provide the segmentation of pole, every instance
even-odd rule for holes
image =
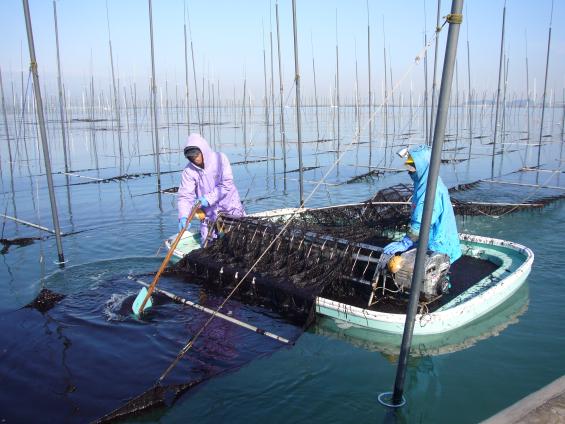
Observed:
[[[297,130],[298,144],[299,174],[300,203],[300,207],[304,206],[303,177],[302,152],[301,125],[300,100],[300,77],[299,70],[298,47],[297,33],[296,10],[296,0],[292,0],[293,26],[294,52],[295,65],[296,109]],[[338,147],[339,145],[339,138],[338,140]]]
[[[286,155],[286,136],[285,131],[284,108],[284,93],[283,84],[282,69],[281,60],[280,37],[279,24],[278,1],[275,5],[276,16],[277,38],[278,67],[279,81],[280,107],[280,128],[282,145],[283,159],[283,175],[285,175],[284,182],[284,187],[286,191],[286,170],[287,166]]]
[[[13,187],[13,162],[10,137],[5,102],[4,92],[2,80],[2,74],[0,68],[0,94],[1,98],[3,115],[4,125],[6,136],[8,148],[8,154],[9,164],[11,172],[11,183]],[[1,172],[1,163],[0,165],[0,174]]]
[[[541,150],[542,144],[543,130],[545,109],[547,86],[549,59],[551,40],[552,25],[553,5],[553,0],[552,5],[550,22],[549,29],[547,49],[546,62],[545,73],[544,88],[542,100],[542,106],[540,126],[539,141],[538,153],[537,158],[537,167],[540,168]]]
[[[439,38],[439,32],[441,29],[439,25],[440,21],[440,16],[441,0],[438,0],[437,8],[436,25],[435,43],[434,60],[434,64],[432,82],[431,102],[430,119],[430,124],[429,129],[432,130],[434,123],[435,96],[437,84],[437,61]],[[433,134],[430,133],[429,140],[433,140]]]
[[[471,78],[470,55],[470,50],[468,36],[468,23],[467,26],[467,54],[468,90],[467,100],[468,106],[469,143],[468,160],[470,160],[471,156],[473,136],[472,126],[473,122],[472,115],[472,109],[473,107],[471,89]]]
[[[157,187],[159,203],[161,207],[161,188],[160,165],[160,152],[158,132],[158,123],[157,100],[157,92],[155,76],[154,48],[153,35],[152,6],[152,0],[148,0],[149,12],[150,35],[151,57],[152,74],[151,81],[152,100],[153,112],[154,139],[155,147],[155,161],[157,177]]]
[[[367,9],[367,48],[368,72],[368,109],[369,123],[368,131],[369,139],[369,157],[368,161],[371,168],[372,165],[372,121],[371,108],[372,104],[371,81],[371,71],[370,38],[370,28],[369,7],[368,0],[366,1]]]
[[[63,94],[61,73],[59,44],[58,29],[56,6],[55,0],[53,0],[54,26],[55,24],[56,51],[57,56],[58,82],[58,89],[60,112],[61,125],[64,160],[65,172],[69,172],[67,152],[66,132],[65,127],[65,118],[64,107]]]
[[[340,88],[339,83],[340,79],[339,74],[339,59],[338,38],[337,15],[337,8],[336,11],[336,30],[335,28],[336,34],[336,102],[337,124],[337,153],[339,156],[340,150],[341,127],[340,124]]]
[[[411,344],[424,268],[429,237],[431,220],[441,159],[441,154],[447,120],[449,104],[460,26],[462,19],[463,0],[453,0],[452,4],[451,13],[448,17],[449,27],[438,105],[437,116],[433,137],[431,159],[427,183],[422,221],[413,277],[411,285],[410,301],[406,318],[398,364],[392,402],[394,406],[400,405],[402,401],[407,364]]]
[[[495,119],[494,129],[493,144],[492,156],[491,169],[491,178],[494,178],[494,173],[495,153],[498,125],[498,117],[499,103],[501,87],[501,80],[503,61],[504,42],[505,26],[506,2],[504,3],[503,14],[502,29],[500,49],[498,81],[497,94],[496,98]]]
[[[186,99],[187,119],[187,124],[188,134],[190,134],[190,114],[189,91],[189,77],[187,53],[187,46],[186,23],[186,10],[184,7],[184,18],[185,20],[183,29],[184,31],[184,49],[185,71],[185,80],[186,90],[185,95]]]
[[[56,200],[54,189],[49,150],[45,125],[44,113],[41,95],[34,44],[32,27],[28,0],[22,0],[23,4],[27,34],[30,57],[30,69],[33,78],[37,117],[38,121],[45,165],[48,188],[53,222],[54,226],[58,256],[58,261],[61,266],[65,262],[61,237]]]
[[[189,26],[190,42],[191,54],[193,73],[195,98],[196,102],[197,116],[199,127],[199,131],[201,135],[203,132],[202,122],[200,114],[200,109],[198,93],[197,78],[196,74],[195,65],[194,53],[192,37],[190,21],[190,17],[187,15]]]
[[[112,80],[112,85],[114,105],[115,116],[117,124],[118,140],[119,159],[120,167],[119,165],[120,175],[123,173],[124,162],[123,153],[122,141],[121,128],[121,121],[119,103],[119,89],[116,85],[116,80],[115,76],[113,58],[113,54],[109,21],[108,5],[106,1],[107,26],[108,30],[108,38],[110,59]],[[158,178],[160,179],[160,175]]]

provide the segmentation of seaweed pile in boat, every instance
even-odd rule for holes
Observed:
[[[199,278],[207,287],[227,293],[237,288],[234,296],[246,302],[272,308],[294,322],[304,324],[309,316],[315,298],[320,295],[336,298],[351,296],[351,280],[370,284],[383,246],[391,240],[387,231],[404,231],[409,220],[410,204],[404,200],[405,193],[410,191],[409,187],[402,185],[381,190],[372,200],[360,204],[300,211],[292,216],[266,217],[221,218],[217,224],[224,234],[204,249],[195,250],[182,259],[175,267],[176,271],[189,274],[190,279]]]

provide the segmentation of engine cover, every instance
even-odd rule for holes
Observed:
[[[424,277],[421,292],[425,299],[429,300],[446,291],[449,285],[447,276],[450,265],[449,255],[436,252],[427,252],[424,269]],[[399,270],[393,275],[393,279],[396,284],[402,291],[410,291],[416,256],[416,249],[412,249],[401,254],[402,259]]]

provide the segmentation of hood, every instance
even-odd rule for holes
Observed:
[[[415,176],[413,177],[414,185],[414,192],[423,195],[425,194],[426,185],[428,177],[430,163],[431,157],[431,151],[430,147],[424,145],[420,145],[409,149],[409,153],[414,161],[414,165],[416,169]]]
[[[206,141],[200,134],[194,133],[189,136],[187,141],[184,147],[194,147],[198,148],[202,152],[204,163],[204,168],[211,163],[213,152]],[[190,166],[195,169],[200,170],[200,168],[192,163],[193,162],[187,161],[189,162],[188,166]]]

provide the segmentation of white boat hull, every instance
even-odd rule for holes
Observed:
[[[414,329],[414,335],[428,335],[448,332],[463,326],[475,320],[484,315],[501,304],[516,292],[525,281],[530,272],[534,257],[533,252],[524,246],[514,243],[502,240],[465,234],[460,234],[463,247],[467,247],[467,254],[478,255],[501,265],[495,272],[463,293],[441,308],[434,312],[417,315]],[[321,315],[349,323],[356,326],[369,328],[387,333],[398,334],[403,334],[406,315],[386,313],[360,308],[330,300],[319,296],[316,300],[316,312]]]
[[[501,304],[516,292],[525,281],[530,272],[534,257],[533,252],[528,248],[519,244],[503,240],[466,234],[459,234],[464,254],[488,260],[500,266],[494,272],[434,312],[417,315],[413,335],[430,335],[448,332],[463,326],[481,317]],[[406,315],[380,312],[361,308],[317,296],[315,304],[317,314],[331,318],[342,324],[368,328],[387,333],[396,334],[403,334]],[[269,217],[289,216],[300,211],[293,208],[288,208],[254,214],[258,216]],[[174,253],[175,259],[179,259],[197,246],[191,241],[186,243],[180,243]],[[165,244],[170,249],[171,238]]]

